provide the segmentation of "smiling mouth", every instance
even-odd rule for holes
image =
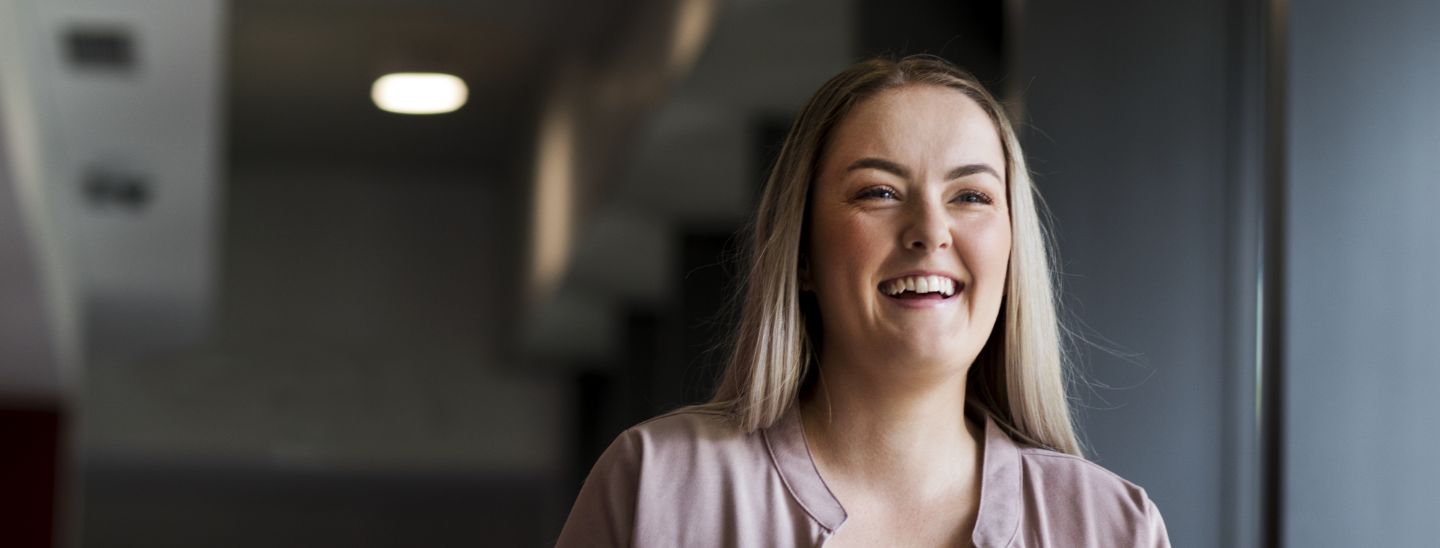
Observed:
[[[921,299],[940,300],[952,298],[964,289],[964,284],[945,276],[908,276],[885,281],[880,284],[879,289],[882,293],[890,297],[900,299]]]

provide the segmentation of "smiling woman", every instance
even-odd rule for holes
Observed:
[[[598,460],[583,487],[559,540],[561,546],[1041,546],[1168,546],[1164,522],[1143,490],[1081,457],[1067,402],[1048,247],[1018,140],[999,103],[969,74],[933,57],[864,61],[835,76],[810,99],[787,137],[755,218],[746,288],[731,359],[712,403],[671,412],[624,431]]]

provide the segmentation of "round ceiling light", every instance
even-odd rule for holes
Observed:
[[[465,104],[468,96],[468,89],[464,81],[457,76],[441,73],[392,73],[379,77],[372,86],[371,98],[380,109],[390,112],[404,114],[439,114],[455,111]]]

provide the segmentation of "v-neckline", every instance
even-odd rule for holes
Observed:
[[[985,424],[980,500],[972,540],[977,547],[1006,546],[1012,541],[1019,527],[1022,501],[1022,491],[1019,448],[989,414],[983,413]],[[804,510],[822,527],[832,534],[847,520],[846,511],[820,474],[806,441],[803,422],[798,403],[792,405],[777,423],[762,432],[773,462],[787,489]]]

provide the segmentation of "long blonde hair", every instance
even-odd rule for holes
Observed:
[[[1001,106],[973,76],[936,57],[914,55],[900,60],[872,59],[857,63],[827,81],[806,104],[788,134],[765,187],[751,231],[748,268],[732,352],[715,395],[705,407],[724,411],[746,432],[771,426],[796,402],[815,365],[818,332],[814,304],[801,297],[799,274],[807,233],[809,192],[832,129],[858,104],[884,90],[910,85],[936,85],[956,90],[978,103],[996,125],[1004,149],[1013,244],[1002,303],[1003,315],[968,373],[966,399],[989,415],[1019,441],[1080,456],[1066,391],[1066,360],[1061,344],[1049,241],[1040,216],[1043,203],[1033,185],[1014,129]]]

